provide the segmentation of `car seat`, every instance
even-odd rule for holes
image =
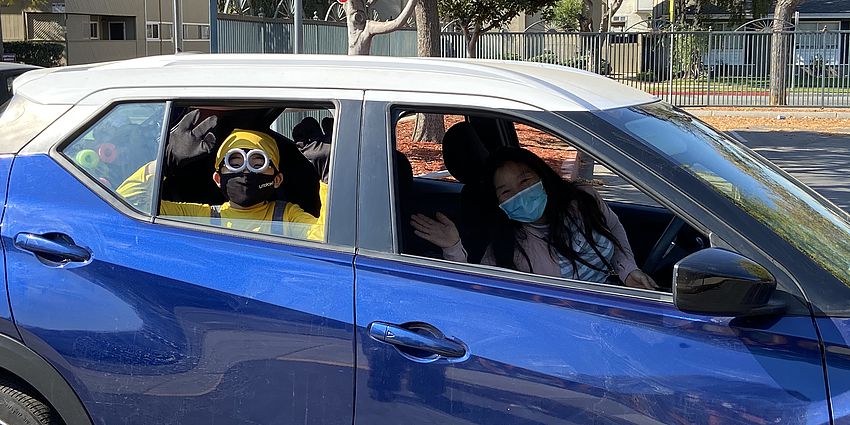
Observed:
[[[460,122],[455,124],[447,130],[442,142],[443,158],[446,168],[453,177],[464,185],[461,191],[461,218],[458,224],[460,236],[468,255],[468,262],[473,263],[479,263],[489,243],[489,237],[485,222],[486,212],[483,207],[487,201],[485,197],[482,179],[489,152],[480,139],[476,130],[473,125],[467,122]]]
[[[410,222],[412,214],[422,211],[414,211],[413,194],[413,172],[411,164],[405,154],[396,149],[395,158],[396,204],[398,208],[397,212],[399,239],[400,251],[405,254],[436,258],[442,258],[442,249],[415,235],[414,230]]]

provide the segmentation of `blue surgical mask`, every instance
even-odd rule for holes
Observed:
[[[508,216],[512,220],[527,223],[536,221],[542,217],[547,203],[547,194],[541,181],[523,190],[500,204],[499,206]]]

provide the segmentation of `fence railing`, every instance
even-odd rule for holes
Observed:
[[[482,33],[475,53],[478,58],[541,62],[573,67],[597,73],[656,95],[678,106],[769,106],[771,43],[773,34],[766,32],[708,32],[517,33]],[[798,32],[781,33],[788,58],[786,70],[787,105],[800,107],[850,107],[850,31]],[[290,35],[293,27],[291,22],[219,16],[219,51],[223,53],[291,53]],[[304,49],[306,53],[345,54],[347,50],[347,34],[345,25],[307,20],[304,25]],[[416,33],[410,29],[375,37],[372,48],[372,55],[416,56]],[[462,33],[442,33],[441,51],[443,57],[468,57]]]

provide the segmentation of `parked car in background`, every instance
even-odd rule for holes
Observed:
[[[39,67],[24,64],[10,63],[4,63],[0,62],[0,81],[2,86],[0,94],[0,105],[4,104],[12,97],[12,83],[16,77],[23,73],[34,69],[38,69]]]
[[[0,118],[0,199],[4,199],[0,232],[4,257],[0,293],[0,423],[13,424],[445,424],[822,424],[850,422],[850,219],[847,214],[738,142],[652,96],[594,74],[555,65],[524,62],[303,55],[179,55],[29,72],[15,82],[15,95]],[[439,249],[417,238],[410,226],[410,214],[443,212],[457,224],[465,247],[487,247],[489,234],[476,210],[475,187],[488,154],[506,146],[531,149],[556,169],[580,150],[596,160],[598,172],[621,179],[622,185],[598,188],[625,228],[637,264],[663,288],[655,291],[444,260]],[[306,239],[249,222],[251,231],[221,226],[221,218],[166,215],[160,205],[179,203],[220,204],[223,196],[210,175],[219,168],[213,152],[179,168],[166,168],[171,135],[216,115],[213,133],[219,142],[236,128],[266,132],[279,144],[285,199],[322,218],[324,238]],[[398,140],[398,123],[418,113],[445,115],[452,128],[440,143]],[[301,160],[302,141],[331,143],[327,184]],[[297,192],[304,186],[326,191],[319,206]],[[124,182],[144,178],[150,184],[129,199]],[[426,168],[420,162],[436,160],[445,164]]]

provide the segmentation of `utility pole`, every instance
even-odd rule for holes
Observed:
[[[210,53],[218,53],[218,19],[217,17],[218,13],[218,9],[217,0],[210,0],[210,14],[209,18],[210,26]]]
[[[174,50],[175,54],[183,51],[183,31],[182,8],[182,0],[173,0],[173,26]]]
[[[293,31],[293,54],[299,54],[303,53],[303,0],[294,0],[293,21],[294,30]]]

